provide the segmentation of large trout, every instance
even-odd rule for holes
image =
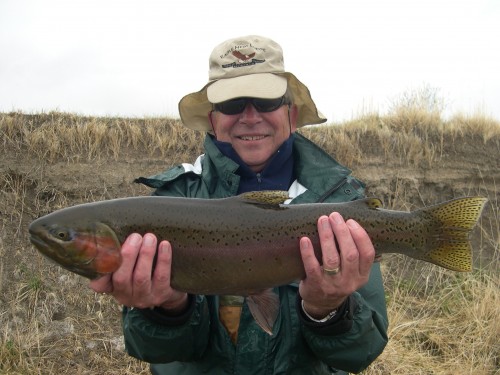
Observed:
[[[155,234],[159,240],[170,240],[173,250],[171,285],[176,289],[194,294],[217,295],[244,295],[254,299],[250,305],[258,309],[265,303],[269,305],[269,294],[264,298],[260,292],[304,278],[305,273],[299,250],[299,239],[304,236],[311,238],[318,260],[322,261],[316,222],[319,217],[337,211],[346,219],[354,219],[368,232],[378,255],[385,253],[399,253],[457,271],[471,271],[472,255],[469,234],[478,220],[487,199],[479,197],[466,197],[410,212],[395,211],[383,209],[380,199],[371,198],[345,203],[334,203],[287,205],[283,204],[288,197],[286,192],[267,191],[246,193],[238,196],[221,199],[207,199],[160,197],[141,197],[117,199],[79,205],[59,210],[35,220],[29,228],[31,242],[44,254],[68,270],[92,279],[116,270],[121,263],[120,248],[126,237],[133,232]],[[272,328],[273,316],[270,325],[258,321],[269,333]],[[273,315],[277,313],[277,297],[275,304]]]

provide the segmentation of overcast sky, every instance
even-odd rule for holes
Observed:
[[[178,116],[177,103],[184,94],[200,90],[208,79],[208,57],[215,45],[232,37],[250,34],[264,35],[275,39],[284,49],[286,70],[293,73],[308,86],[317,105],[330,121],[343,121],[372,110],[382,113],[402,94],[425,87],[433,88],[445,100],[447,113],[484,113],[500,120],[500,0],[337,0],[275,1],[263,0],[241,1],[197,0],[0,0],[0,111],[21,110],[31,112],[57,110],[92,115],[127,116]]]

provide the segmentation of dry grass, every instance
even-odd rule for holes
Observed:
[[[22,153],[27,152],[40,160],[51,162],[64,160],[70,162],[90,161],[103,158],[109,158],[117,159],[125,154],[130,156],[130,151],[137,151],[146,152],[146,156],[159,155],[163,157],[173,153],[180,156],[191,155],[201,149],[200,144],[201,134],[186,130],[175,120],[164,118],[131,119],[82,117],[72,114],[51,112],[46,114],[26,115],[19,113],[2,114],[0,118],[0,142],[15,152]]]
[[[300,131],[348,166],[354,166],[366,163],[369,155],[376,154],[385,162],[396,163],[407,166],[432,167],[452,148],[464,142],[472,142],[475,147],[491,144],[496,150],[500,150],[500,123],[496,120],[480,114],[475,116],[457,115],[448,120],[442,120],[439,113],[427,112],[417,108],[403,108],[383,116],[376,114],[368,114],[354,120],[334,126],[328,125],[309,127]]]
[[[390,342],[384,353],[365,374],[495,374],[498,369],[500,348],[498,338],[500,331],[499,315],[500,297],[498,287],[500,280],[497,272],[488,272],[477,270],[470,274],[455,274],[427,266],[420,266],[416,272],[414,262],[391,260],[390,266],[386,267],[384,274],[388,288],[388,310],[391,324],[389,331]]]
[[[490,201],[474,237],[478,257],[474,273],[458,274],[399,256],[387,256],[383,263],[390,323],[390,342],[386,351],[364,374],[497,374],[499,370],[500,262],[500,190],[496,184],[500,179],[490,171],[497,171],[500,158],[500,123],[482,115],[458,115],[444,122],[434,106],[424,108],[400,104],[388,115],[368,114],[343,124],[302,129],[303,133],[356,171],[367,165],[370,170],[380,166],[393,179],[384,189],[386,206],[398,209],[409,209],[435,202],[440,196],[474,194],[486,195]],[[60,269],[34,254],[26,236],[26,226],[31,219],[54,209],[86,200],[101,199],[122,191],[107,192],[108,186],[75,184],[75,188],[55,184],[50,178],[51,167],[76,170],[85,164],[104,165],[113,161],[136,160],[146,163],[159,161],[166,166],[175,161],[191,161],[201,150],[202,135],[186,130],[175,120],[162,118],[150,119],[95,118],[53,112],[46,114],[0,113],[0,147],[6,150],[0,176],[0,374],[148,374],[148,365],[126,356],[121,339],[120,308],[108,297],[91,293],[85,280]],[[473,179],[458,186],[454,180],[448,183],[423,180],[416,184],[398,175],[408,169],[427,175],[437,167],[452,168],[455,161],[466,163],[482,149],[493,161],[493,169],[477,168]],[[20,168],[21,160],[29,160],[28,167]]]

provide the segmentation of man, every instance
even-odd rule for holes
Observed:
[[[167,239],[157,239],[151,234],[131,234],[122,247],[123,263],[115,273],[92,282],[91,287],[97,292],[110,293],[124,306],[123,323],[126,348],[130,355],[151,363],[152,374],[324,374],[362,371],[381,353],[387,341],[387,320],[384,294],[379,265],[374,263],[375,250],[365,231],[353,220],[346,221],[336,212],[317,219],[323,262],[317,261],[310,238],[300,238],[300,250],[307,277],[299,283],[274,288],[280,299],[280,310],[271,335],[263,331],[254,321],[243,298],[239,296],[193,296],[170,288],[170,264],[175,252],[175,243],[170,244]],[[210,56],[209,83],[198,92],[187,95],[179,103],[181,119],[186,127],[207,133],[204,153],[194,165],[182,164],[154,177],[137,179],[155,189],[154,195],[219,198],[255,190],[288,190],[292,203],[335,202],[354,200],[363,197],[363,185],[350,176],[350,171],[295,131],[306,124],[317,124],[327,121],[317,109],[307,88],[291,73],[285,72],[281,47],[270,39],[258,36],[247,36],[229,40],[217,46]]]

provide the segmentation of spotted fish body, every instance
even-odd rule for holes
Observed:
[[[117,269],[121,261],[119,251],[126,237],[133,232],[155,234],[160,240],[167,239],[173,245],[172,285],[177,289],[197,294],[245,294],[284,284],[303,278],[305,274],[299,251],[299,239],[304,236],[310,237],[317,252],[317,257],[321,260],[317,223],[317,219],[334,211],[338,212],[346,219],[354,219],[368,232],[378,254],[399,253],[457,271],[471,271],[472,258],[469,234],[480,215],[486,199],[478,197],[462,198],[411,212],[405,212],[382,209],[379,199],[369,198],[348,203],[285,205],[280,203],[287,199],[286,192],[254,192],[223,199],[205,199],[162,197],[141,197],[117,199],[74,206],[60,210],[35,220],[30,226],[31,241],[41,252],[69,270],[89,278],[94,278]]]
[[[154,233],[160,240],[169,239],[173,248],[171,284],[174,289],[194,294],[217,295],[245,295],[250,310],[258,325],[270,335],[279,310],[279,299],[270,288],[305,278],[305,273],[299,250],[299,239],[305,235],[312,239],[318,260],[322,261],[316,223],[320,216],[336,211],[346,219],[354,219],[365,229],[371,238],[378,255],[385,253],[399,253],[457,271],[470,271],[472,262],[471,246],[468,237],[480,215],[486,199],[478,197],[461,198],[412,212],[385,210],[378,199],[371,198],[347,203],[286,205],[281,204],[288,198],[286,192],[248,192],[239,196],[221,199],[206,199],[159,197],[142,197],[118,199],[80,205],[59,210],[34,221],[29,228],[31,242],[44,254],[66,269],[91,279],[116,270],[121,264],[120,246],[130,233]]]

